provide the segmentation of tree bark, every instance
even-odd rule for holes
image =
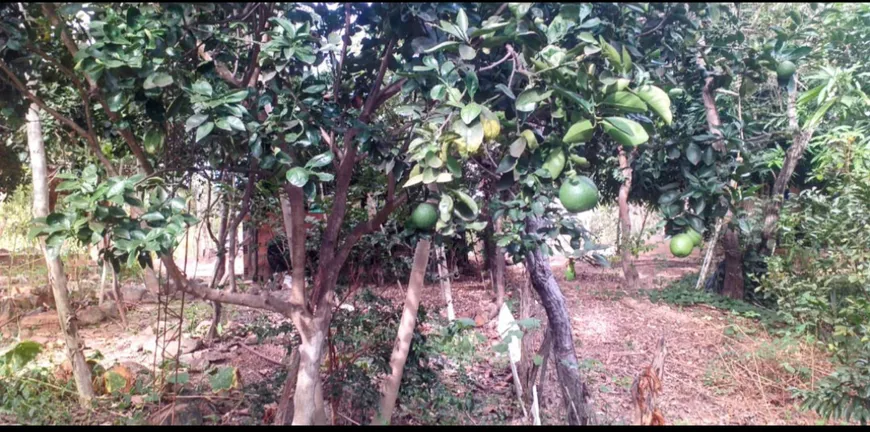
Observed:
[[[66,343],[67,355],[71,364],[80,404],[84,407],[88,407],[95,395],[92,384],[90,369],[87,364],[83,352],[84,347],[80,344],[75,313],[71,308],[63,264],[59,256],[53,256],[46,247],[44,239],[40,239],[40,243],[47,265],[60,326]],[[32,104],[26,116],[27,124],[27,139],[30,156],[33,179],[33,214],[35,218],[47,217],[49,213],[49,192],[47,174],[47,163],[40,121],[37,106]]]
[[[631,221],[628,202],[629,193],[632,183],[632,169],[630,165],[629,159],[621,145],[618,153],[619,166],[625,179],[619,189],[618,198],[621,238],[620,237],[622,260],[622,266],[625,280],[626,288],[631,288],[636,287],[639,279],[639,275],[635,267],[633,257],[631,251]]]
[[[764,219],[762,233],[761,253],[766,256],[770,256],[775,249],[776,243],[775,234],[782,206],[783,196],[790,180],[798,164],[802,158],[814,133],[814,127],[806,130],[801,130],[798,124],[796,109],[796,91],[792,91],[787,97],[787,116],[789,120],[789,126],[793,133],[793,143],[786,152],[782,168],[777,175],[767,204],[764,210]]]
[[[212,278],[209,287],[211,289],[216,289],[225,272],[225,263],[226,251],[225,247],[227,235],[230,203],[225,197],[220,219],[218,236],[216,240],[217,255]],[[208,342],[214,340],[218,337],[218,326],[220,322],[222,311],[222,305],[218,302],[212,302],[213,308],[213,319],[205,338]]]
[[[739,240],[736,231],[730,227],[726,229],[723,238],[723,242],[725,257],[725,275],[722,294],[731,298],[742,300],[744,297],[744,287],[743,268],[742,251],[739,244]]]
[[[534,288],[538,294],[548,318],[548,327],[552,333],[553,341],[552,352],[555,362],[557,374],[567,412],[567,423],[571,425],[585,425],[589,423],[590,414],[588,405],[589,393],[580,375],[571,329],[571,321],[567,311],[564,297],[552,273],[549,261],[539,247],[528,251],[525,258],[526,266]],[[527,233],[533,233],[542,227],[542,221],[535,217],[531,217],[526,220],[526,229]]]
[[[440,284],[445,298],[448,321],[451,322],[455,320],[455,314],[452,297],[451,276],[447,269],[446,257],[445,255],[443,246],[438,246],[435,251]]]
[[[415,327],[420,300],[420,295],[424,282],[425,271],[428,263],[430,239],[421,238],[417,243],[412,270],[407,290],[405,303],[396,341],[391,356],[390,363],[391,373],[385,380],[383,393],[379,405],[379,410],[372,423],[383,425],[389,424],[395,405],[403,375],[403,370],[410,348]]]
[[[292,421],[294,410],[294,402],[293,391],[295,390],[300,364],[300,355],[298,347],[294,347],[289,358],[289,363],[287,367],[287,377],[284,384],[282,393],[273,424],[276,425],[289,425]]]

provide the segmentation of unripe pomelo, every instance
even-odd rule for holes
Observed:
[[[670,250],[674,256],[680,258],[688,256],[692,251],[694,247],[694,243],[692,237],[687,234],[680,234],[675,236],[671,239],[670,246]]]
[[[562,182],[559,193],[559,199],[566,210],[573,213],[583,212],[592,209],[597,205],[599,196],[597,188],[593,182],[588,177],[580,176]]]
[[[776,70],[777,76],[780,80],[787,80],[796,72],[796,67],[794,63],[787,60],[779,63]]]
[[[422,230],[429,230],[434,227],[438,219],[438,211],[434,205],[427,203],[421,203],[416,207],[411,216],[412,221],[416,227]]]
[[[702,235],[690,227],[686,232],[685,234],[690,236],[693,240],[693,242],[695,246],[699,246],[702,240]]]

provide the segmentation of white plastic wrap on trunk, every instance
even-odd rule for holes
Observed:
[[[507,342],[509,349],[508,351],[510,362],[515,364],[521,362],[521,340],[514,336],[509,335],[510,332],[514,330],[519,330],[519,328],[514,317],[508,308],[506,303],[503,303],[499,312],[497,325],[497,329],[501,338],[504,339],[510,338]]]

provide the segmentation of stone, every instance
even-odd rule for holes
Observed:
[[[76,317],[80,324],[85,325],[90,325],[97,324],[105,320],[106,316],[104,312],[97,306],[90,306],[76,313]]]
[[[135,285],[128,285],[121,288],[121,294],[125,302],[140,302],[146,294],[147,290],[143,287]]]
[[[98,307],[107,317],[111,318],[116,319],[120,318],[120,314],[118,310],[117,303],[111,300],[109,300],[98,306]]]
[[[258,342],[258,338],[256,334],[250,334],[244,339],[244,343],[247,345],[256,345]]]
[[[196,405],[191,403],[179,403],[174,405],[170,405],[165,409],[157,412],[148,418],[148,423],[152,425],[203,425],[203,420],[202,413]]]
[[[188,363],[188,370],[191,372],[203,372],[208,368],[210,364],[209,360],[204,357],[199,357],[201,358],[195,359]]]

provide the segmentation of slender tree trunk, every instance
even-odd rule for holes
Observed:
[[[101,275],[99,293],[98,304],[101,305],[103,304],[105,297],[105,285],[108,272],[109,262],[104,260],[103,262]]]
[[[628,200],[632,182],[632,170],[628,157],[625,153],[624,149],[620,146],[618,155],[619,165],[624,178],[624,183],[619,187],[618,198],[621,238],[622,266],[626,284],[626,288],[631,288],[636,287],[639,279],[639,275],[635,267],[633,257],[631,251],[631,221]]]
[[[737,234],[731,227],[726,229],[723,238],[723,242],[725,257],[725,275],[722,294],[731,298],[743,300],[744,296],[744,286],[742,252]]]
[[[123,298],[120,287],[120,280],[118,272],[114,271],[114,266],[113,271],[112,285],[113,295],[115,299],[116,307],[119,313],[122,324],[125,329],[127,328],[127,323],[126,312]]]
[[[495,308],[492,314],[489,318],[491,320],[497,317],[505,298],[505,270],[506,266],[505,259],[505,252],[503,248],[494,245],[491,263],[492,280],[496,294]],[[501,218],[494,221],[494,233],[501,233]]]
[[[438,271],[440,283],[445,299],[447,311],[448,321],[451,322],[455,320],[455,313],[453,305],[451,281],[451,277],[449,272],[447,269],[447,264],[443,246],[438,246],[435,251]]]
[[[212,277],[209,287],[211,289],[215,289],[225,273],[224,262],[225,264],[226,251],[225,247],[227,235],[230,203],[225,196],[225,199],[221,214],[219,226],[219,232],[216,243],[217,255]],[[218,326],[220,322],[222,311],[222,305],[218,302],[212,302],[213,308],[213,319],[205,338],[208,342],[214,340],[218,337]]]
[[[764,209],[764,220],[762,230],[762,236],[761,251],[763,255],[769,256],[774,252],[776,244],[775,234],[782,206],[783,196],[790,180],[798,164],[802,158],[814,133],[814,128],[811,127],[807,130],[801,130],[798,124],[796,109],[796,92],[794,91],[788,94],[787,105],[787,114],[790,128],[793,132],[793,143],[786,152],[782,168],[777,175],[767,204]]]
[[[517,365],[521,386],[523,393],[522,398],[524,403],[530,406],[532,402],[531,393],[531,387],[535,381],[532,376],[533,366],[533,359],[535,352],[531,345],[531,336],[524,330],[521,342],[521,362]],[[519,292],[519,307],[518,320],[526,320],[532,316],[533,296],[533,290],[530,280],[526,280],[525,283],[521,283],[517,288]]]
[[[80,402],[86,408],[95,396],[91,380],[91,373],[84,356],[83,351],[84,347],[80,343],[77,328],[77,320],[74,312],[71,308],[63,264],[59,256],[52,255],[46,247],[44,239],[40,239],[40,245],[43,251],[48,269],[60,327],[66,343],[67,355],[71,364]],[[33,214],[35,218],[47,217],[49,213],[49,194],[46,156],[37,106],[32,104],[26,116],[27,124],[27,139],[30,156],[33,179]]]
[[[373,420],[373,424],[389,425],[395,405],[403,375],[403,370],[410,348],[415,326],[420,300],[420,295],[424,282],[425,270],[428,263],[430,240],[423,238],[418,241],[415,253],[411,276],[408,285],[405,303],[396,341],[391,356],[390,362],[391,374],[386,378],[378,412]]]
[[[527,269],[534,287],[546,312],[549,322],[548,327],[552,333],[553,339],[552,352],[555,362],[557,375],[567,412],[567,423],[571,425],[585,425],[589,423],[590,413],[588,405],[589,393],[580,375],[571,329],[571,322],[566,306],[564,297],[552,273],[549,261],[544,255],[540,248],[527,251],[525,259]],[[526,220],[526,232],[531,233],[536,232],[542,225],[542,221],[535,217],[531,217]]]

